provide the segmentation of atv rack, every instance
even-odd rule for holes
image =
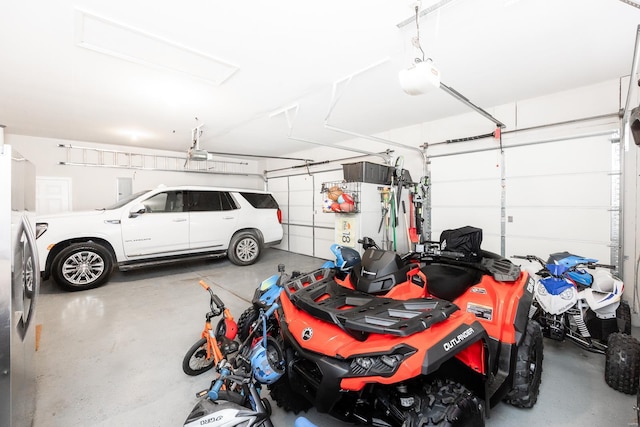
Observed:
[[[502,282],[512,282],[517,280],[520,275],[521,271],[520,267],[514,264],[510,260],[503,258],[494,258],[484,257],[481,262],[482,267],[497,281]],[[484,254],[488,254],[486,251]]]
[[[417,298],[406,300],[397,300],[373,295],[344,287],[335,282],[332,274],[292,293],[289,286],[285,284],[285,289],[291,302],[298,308],[321,320],[336,324],[356,339],[364,341],[370,333],[385,334],[400,336],[408,336],[426,330],[435,324],[446,320],[451,314],[460,308],[448,301],[435,298]]]

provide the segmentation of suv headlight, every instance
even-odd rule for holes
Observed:
[[[38,238],[47,231],[48,227],[48,223],[36,223],[36,239]]]

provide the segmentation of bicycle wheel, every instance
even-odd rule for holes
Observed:
[[[214,357],[207,358],[207,346],[208,344],[206,338],[201,338],[188,350],[183,359],[182,367],[184,372],[188,375],[192,376],[196,376],[210,370],[214,365]]]

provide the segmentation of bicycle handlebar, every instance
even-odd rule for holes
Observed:
[[[224,310],[225,308],[225,306],[221,299],[215,294],[212,291],[211,296],[212,301],[216,304],[216,305],[219,309]]]

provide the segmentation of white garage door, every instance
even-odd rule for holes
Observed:
[[[268,188],[274,195],[283,213],[284,237],[278,248],[297,253],[328,259],[333,259],[329,248],[334,241],[334,232],[335,214],[329,214],[322,212],[323,196],[321,192],[322,183],[331,181],[342,180],[342,169],[333,171],[321,172],[311,175],[307,174],[273,178],[268,178]]]
[[[604,263],[615,263],[611,258],[612,246],[612,231],[616,229],[617,194],[612,194],[613,183],[618,177],[616,160],[618,144],[612,144],[609,134],[537,144],[506,147],[503,158],[498,150],[431,158],[432,196],[432,238],[437,239],[443,229],[472,225],[483,229],[483,248],[501,254],[501,238],[504,233],[505,256],[532,254],[545,258],[552,252],[566,251],[598,259]],[[505,226],[503,231],[501,219],[501,207],[505,208]],[[500,166],[504,157],[504,176]]]

